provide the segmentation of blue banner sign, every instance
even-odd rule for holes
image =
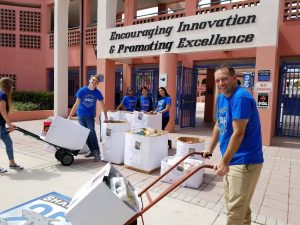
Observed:
[[[254,78],[254,74],[251,72],[244,72],[243,75],[243,87],[246,88],[253,88]]]
[[[45,195],[22,204],[7,210],[0,212],[0,225],[27,225],[31,224],[48,225],[72,225],[65,217],[65,212],[69,205],[71,200],[69,197],[60,194],[55,192],[52,192]]]
[[[259,70],[258,73],[258,81],[270,81],[270,70]]]

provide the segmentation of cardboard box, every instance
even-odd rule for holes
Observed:
[[[179,137],[177,140],[176,156],[179,157],[183,157],[192,152],[200,152],[204,151],[205,147],[205,140],[200,138],[190,137]],[[196,155],[191,157],[192,158],[203,160],[203,159],[200,155]]]
[[[114,194],[106,183],[109,176],[113,176],[117,174],[120,174],[118,170],[108,163],[90,180],[76,193],[71,202],[69,206],[65,215],[70,220],[73,225],[97,225],[101,224],[106,225],[122,225],[126,223],[130,218],[134,216],[137,212],[132,209]]]
[[[204,169],[201,169],[191,177],[187,180],[181,184],[181,186],[193,188],[199,188],[202,183],[203,179]],[[174,183],[186,174],[188,173],[182,169],[184,168],[181,164],[181,166],[175,168],[166,175],[162,180],[163,181],[169,183]],[[177,162],[182,158],[171,156],[168,157],[164,158],[161,162],[161,169],[160,174],[162,174],[166,171]],[[186,159],[183,163],[188,163],[197,166],[203,164],[204,161],[195,159]],[[167,161],[170,160],[172,161]]]
[[[44,141],[58,146],[64,148],[71,150],[79,150],[83,149],[90,131],[89,129],[82,126],[77,123],[58,116],[55,116],[52,121],[51,125],[48,130],[47,134],[45,136]]]
[[[139,128],[138,130],[134,130],[130,132],[126,132],[125,137],[125,146],[124,165],[141,170],[146,172],[150,172],[160,167],[161,161],[164,158],[168,156],[168,139],[167,132],[160,131],[161,135],[157,136],[147,136],[136,134],[134,133],[142,131]]]
[[[134,110],[132,121],[132,129],[146,128],[148,127],[161,130],[162,128],[162,114],[160,113],[152,114],[147,114],[143,112],[135,111]]]
[[[103,123],[102,130],[101,128],[102,136],[102,143],[101,154],[102,160],[109,162],[111,162],[117,164],[123,164],[124,162],[124,150],[125,138],[125,134],[128,129],[128,123],[125,121],[112,121],[107,123]]]

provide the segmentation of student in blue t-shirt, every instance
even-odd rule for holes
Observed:
[[[160,87],[158,91],[157,98],[157,107],[155,111],[155,112],[162,113],[162,128],[164,131],[170,119],[170,115],[169,113],[171,105],[171,99],[168,93],[164,87]],[[172,144],[171,140],[168,140],[168,145],[170,150],[172,148]]]
[[[212,136],[208,150],[204,151],[204,158],[208,153],[212,154],[219,141],[222,158],[214,167],[216,175],[223,176],[225,204],[227,208],[227,224],[251,224],[251,215],[250,202],[260,175],[264,158],[263,160],[262,142],[260,120],[255,100],[251,94],[245,89],[237,85],[237,78],[234,70],[230,65],[223,64],[216,69],[215,74],[215,82],[220,94],[217,99],[216,122],[213,131]]]
[[[142,95],[138,98],[137,103],[137,110],[145,112],[149,112],[152,111],[153,105],[152,99],[148,94],[148,90],[146,86],[143,86],[141,89]]]
[[[129,111],[133,112],[136,108],[137,102],[137,98],[138,97],[134,96],[134,92],[132,88],[128,88],[127,90],[127,94],[123,99],[120,105],[117,107],[115,111],[117,111],[121,109],[126,109],[124,110]]]
[[[104,99],[100,91],[97,89],[100,79],[97,75],[93,75],[90,79],[88,86],[83,87],[78,91],[76,95],[77,99],[72,108],[68,117],[69,120],[73,116],[75,112],[77,112],[78,120],[79,124],[91,130],[90,131],[87,141],[87,144],[90,150],[89,154],[85,156],[86,158],[90,157],[94,157],[94,162],[100,161],[100,151],[98,141],[95,130],[95,123],[96,105],[98,101],[100,106],[105,115],[105,120],[107,120],[107,114],[103,100]],[[97,110],[96,121],[99,125],[99,122],[100,111]]]
[[[160,87],[158,91],[157,98],[157,107],[155,111],[155,112],[162,113],[162,129],[164,130],[167,125],[169,121],[170,117],[169,111],[171,106],[171,99],[169,95],[164,87]]]
[[[13,132],[15,129],[14,125],[11,122],[8,115],[12,108],[12,100],[13,82],[10,78],[6,77],[4,77],[0,79],[0,138],[4,144],[6,149],[7,156],[9,160],[9,167],[10,169],[19,170],[23,170],[23,167],[17,164],[16,163],[14,159],[13,143],[11,138],[10,136],[10,132]],[[0,174],[3,173],[7,172],[7,169],[0,167]],[[6,129],[6,123],[8,127]]]

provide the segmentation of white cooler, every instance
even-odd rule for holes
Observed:
[[[151,114],[143,113],[145,112],[134,111],[132,121],[132,129],[148,128],[146,127],[148,127],[161,130],[162,128],[162,115],[161,113]]]
[[[125,121],[111,121],[107,123],[103,123],[101,130],[102,134],[102,143],[101,154],[102,160],[109,162],[111,162],[117,164],[123,164],[124,162],[124,150],[125,138],[125,134],[128,129],[128,123]]]
[[[200,152],[204,151],[205,147],[205,140],[200,138],[190,137],[180,137],[177,139],[177,143],[176,156],[179,157],[183,157],[187,155],[189,153],[196,152]],[[199,155],[195,155],[190,158],[201,159],[199,160],[204,159]]]
[[[91,179],[76,193],[71,202],[65,214],[70,221],[73,225],[97,225],[101,224],[106,225],[123,225],[140,210],[140,203],[137,198],[137,194],[135,192],[132,198],[135,203],[136,201],[137,211],[130,207],[124,202],[115,194],[114,194],[110,188],[106,183],[109,177],[114,176],[120,173],[112,165],[108,163]]]
[[[125,165],[143,172],[150,172],[160,167],[161,160],[168,156],[168,136],[166,132],[159,130],[161,134],[157,136],[147,136],[136,134],[134,133],[141,131],[140,129],[130,132],[126,132],[125,137],[125,150],[124,163]]]
[[[162,180],[162,181],[170,183],[174,183],[182,177],[188,172],[184,170],[183,169],[183,165],[180,165],[175,168],[166,175]],[[202,183],[203,179],[204,169],[201,169],[191,177],[187,180],[181,184],[181,186],[193,188],[199,188]],[[161,161],[161,169],[160,174],[162,174],[170,168],[177,162],[182,158],[172,156],[168,156]],[[203,162],[202,160],[194,159],[187,159],[183,162],[189,164],[195,166],[190,168],[192,169],[204,163]]]

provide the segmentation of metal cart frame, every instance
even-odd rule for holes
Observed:
[[[190,153],[185,156],[156,179],[137,195],[140,197],[142,205],[142,209],[125,223],[124,225],[136,225],[137,223],[137,217],[141,217],[143,225],[144,223],[143,214],[151,208],[162,199],[165,197],[189,178],[199,171],[200,170],[205,168],[214,169],[214,166],[209,164],[205,164],[198,166],[179,179],[179,180],[172,184],[154,199],[152,199],[150,193],[149,194],[148,190],[164,177],[172,170],[175,168],[182,162],[190,156],[196,155],[200,155],[203,156],[203,152],[192,152],[194,153]],[[145,194],[149,202],[149,204],[145,207],[144,208],[143,201],[142,195]],[[212,154],[207,155],[211,157]]]
[[[54,147],[55,147],[56,151],[55,154],[55,158],[59,161],[60,161],[63,166],[68,166],[72,164],[74,160],[74,156],[77,156],[80,151],[81,150],[75,149],[77,150],[73,150],[61,147],[43,140],[40,136],[22,128],[17,126],[15,126],[15,130],[16,130],[24,134],[25,135],[32,137],[36,139],[44,142]]]

